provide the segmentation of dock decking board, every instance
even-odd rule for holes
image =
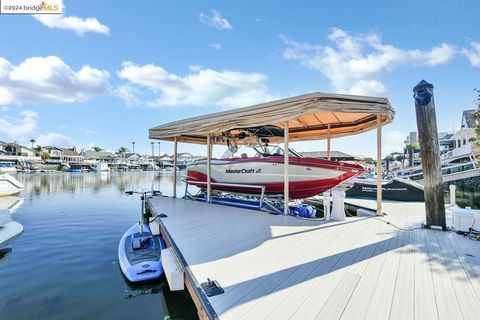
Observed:
[[[197,282],[204,282],[207,278],[216,279],[225,290],[224,294],[208,298],[203,295],[200,300],[208,301],[213,312],[210,316],[226,319],[420,319],[477,319],[480,312],[480,243],[462,237],[453,233],[421,229],[404,232],[373,218],[348,218],[342,222],[307,221],[250,210],[208,204],[181,199],[154,197],[149,200],[149,206],[157,213],[166,213],[169,217],[161,219],[161,225],[168,233]],[[384,202],[385,217],[378,218],[404,228],[417,227],[424,219],[423,203]],[[353,204],[375,208],[375,202],[370,200],[355,200]]]

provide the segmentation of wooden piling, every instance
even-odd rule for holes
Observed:
[[[438,226],[446,231],[445,209],[443,189],[443,185],[437,127],[433,91],[433,85],[423,80],[413,88],[414,94],[417,125],[419,135],[420,151],[422,163],[424,182],[426,217],[426,227],[434,226]]]
[[[177,177],[177,145],[178,145],[177,141],[177,137],[175,137],[174,140],[174,152],[173,175],[173,195],[174,199],[176,197]]]

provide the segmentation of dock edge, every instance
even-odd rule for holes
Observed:
[[[177,259],[181,264],[185,272],[185,277],[184,279],[186,287],[197,309],[198,316],[202,320],[204,319],[215,320],[219,318],[199,284],[199,283],[193,274],[188,264],[167,229],[163,223],[162,218],[157,219],[159,225],[160,233],[167,245],[167,247],[171,247],[174,254]],[[146,205],[147,212],[154,213],[151,215],[155,217],[160,214],[150,202],[150,198],[148,198]]]

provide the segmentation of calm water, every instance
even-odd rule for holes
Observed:
[[[87,173],[17,174],[16,178],[26,185],[26,190],[19,195],[25,201],[12,215],[12,219],[24,225],[24,231],[9,247],[12,251],[0,259],[0,319],[138,319],[152,317],[157,319],[176,318],[190,319],[196,317],[193,303],[184,292],[169,293],[165,278],[142,287],[133,287],[124,279],[117,262],[117,245],[123,233],[138,220],[140,201],[138,196],[124,196],[124,191],[139,186],[148,189],[159,189],[167,195],[172,195],[173,176],[169,173],[149,172],[129,173]],[[180,182],[177,189],[183,193]]]

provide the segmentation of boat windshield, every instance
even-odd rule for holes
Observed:
[[[264,145],[266,146],[261,146],[253,147],[256,153],[256,156],[259,157],[280,156],[284,156],[284,150],[278,146],[272,146]],[[301,157],[298,153],[291,149],[289,149],[289,156],[296,157]]]
[[[233,154],[228,148],[222,156],[222,158],[241,157],[243,158],[248,157],[261,157],[280,156],[284,156],[284,150],[278,146],[272,146],[240,146],[237,153]],[[289,156],[294,157],[302,157],[298,153],[291,149],[289,149]]]

